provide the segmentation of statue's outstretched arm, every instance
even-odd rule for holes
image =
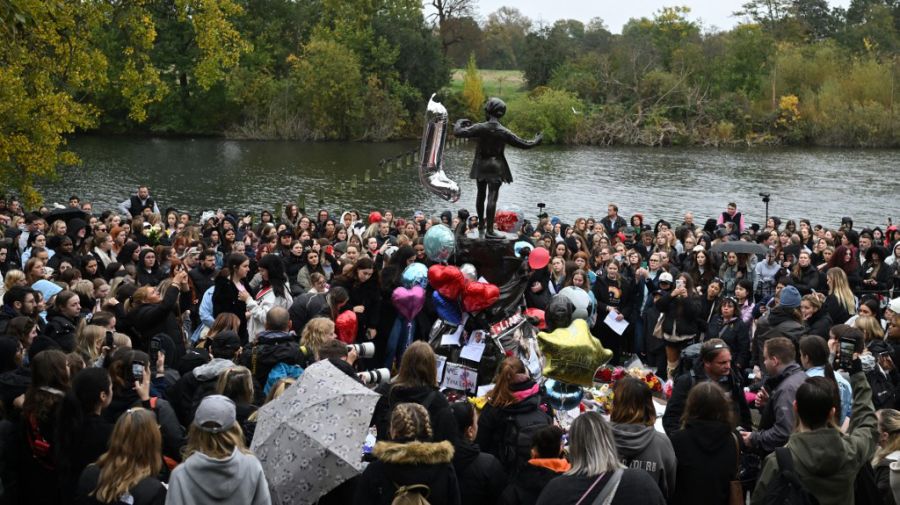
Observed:
[[[506,143],[511,146],[523,149],[529,149],[541,144],[543,137],[542,132],[537,134],[532,140],[525,140],[518,136],[508,129],[504,129]]]

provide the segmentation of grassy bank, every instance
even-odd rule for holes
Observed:
[[[479,69],[479,73],[482,77],[485,95],[489,97],[495,96],[500,98],[507,102],[524,97],[527,92],[525,88],[525,83],[523,72],[516,70],[485,70]],[[454,93],[461,93],[463,86],[463,81],[465,70],[460,68],[453,70],[449,87]]]

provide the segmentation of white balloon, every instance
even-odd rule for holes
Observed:
[[[460,268],[460,270],[466,278],[472,281],[476,281],[478,278],[477,271],[474,265],[470,263],[464,263]]]
[[[578,319],[589,320],[591,314],[593,309],[590,297],[584,289],[573,286],[569,286],[562,289],[558,295],[569,299],[575,307],[573,318]]]

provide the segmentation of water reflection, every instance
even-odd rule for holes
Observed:
[[[515,182],[501,188],[500,207],[519,208],[533,215],[538,202],[548,203],[547,212],[569,219],[583,215],[603,216],[608,202],[617,201],[624,216],[640,210],[651,222],[661,218],[679,221],[684,210],[692,210],[698,220],[718,214],[728,201],[736,201],[750,221],[762,221],[764,209],[758,192],[772,193],[771,215],[804,217],[835,227],[843,215],[851,215],[861,224],[884,226],[886,215],[898,216],[900,184],[896,176],[900,163],[896,150],[737,150],[565,147],[542,147],[526,152],[510,149],[507,153]],[[474,184],[467,178],[474,144],[446,150],[445,166],[448,176],[460,183],[463,198],[450,205],[420,187],[414,167],[379,173],[377,160],[417,147],[415,142],[372,144],[344,143],[252,142],[211,139],[145,139],[91,136],[74,139],[70,145],[84,160],[83,168],[63,171],[61,180],[41,185],[48,201],[65,201],[71,193],[93,200],[97,209],[111,208],[142,183],[148,184],[161,205],[194,211],[219,207],[258,211],[305,195],[308,208],[346,209],[390,208],[404,215],[418,209],[430,212],[474,206]],[[367,170],[374,182],[364,182]]]

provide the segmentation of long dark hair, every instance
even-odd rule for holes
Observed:
[[[59,445],[60,464],[65,467],[71,465],[74,456],[78,438],[81,434],[87,416],[91,414],[100,402],[100,393],[109,392],[111,382],[107,370],[103,368],[88,368],[79,372],[72,380],[71,389],[66,394],[61,404],[59,412],[59,421],[57,425],[57,437]]]
[[[64,394],[69,388],[69,380],[66,355],[62,351],[52,349],[42,351],[35,356],[30,365],[32,378],[32,383],[26,392],[23,407],[23,414],[27,418],[33,415],[40,422],[44,422],[50,418],[62,397],[43,388],[49,388],[59,390]]]
[[[332,321],[336,320],[340,310],[341,306],[349,301],[349,293],[343,287],[335,286],[330,289],[326,296],[326,300],[329,306]]]
[[[361,284],[359,280],[358,271],[368,269],[374,269],[374,261],[370,258],[362,255],[346,274],[340,276],[340,280],[350,286],[357,286]],[[370,282],[377,277],[374,273],[367,282]]]
[[[286,291],[285,287],[287,280],[283,262],[280,257],[269,254],[260,259],[258,266],[260,268],[264,268],[268,271],[269,283],[277,298],[286,298]]]
[[[136,242],[131,242],[126,242],[120,250],[116,257],[118,262],[122,265],[133,265],[135,264],[132,258],[133,253],[141,246]]]
[[[734,412],[723,388],[714,382],[704,381],[692,387],[686,403],[685,410],[681,420],[684,426],[692,420],[706,421],[716,421],[724,423],[733,429],[735,425]]]
[[[628,424],[637,424],[651,426],[655,423],[656,413],[653,403],[651,390],[641,380],[627,376],[617,381],[614,393],[614,402],[610,420],[615,423]]]
[[[246,255],[239,253],[232,253],[225,257],[225,263],[218,275],[219,277],[223,277],[230,280],[234,271],[242,264],[250,259]]]
[[[806,356],[812,366],[820,366],[824,367],[824,376],[837,384],[835,373],[829,360],[830,352],[826,340],[818,335],[808,335],[801,338],[799,344],[800,354]]]

